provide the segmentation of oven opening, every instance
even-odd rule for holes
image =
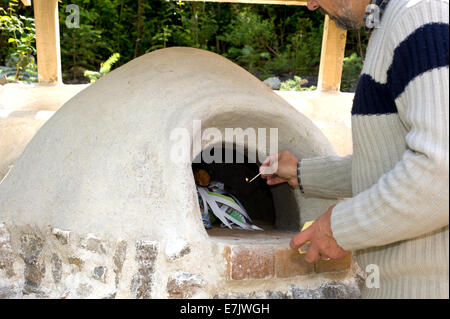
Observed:
[[[206,230],[210,237],[219,237],[237,235],[243,237],[285,239],[292,235],[291,232],[297,232],[300,227],[300,209],[292,188],[285,183],[275,186],[268,186],[265,180],[258,176],[252,183],[247,182],[259,173],[260,163],[249,162],[248,156],[239,152],[234,145],[232,150],[224,147],[220,148],[222,157],[222,162],[205,163],[203,154],[207,153],[211,159],[218,148],[207,148],[194,159],[192,166],[194,178],[197,185],[210,187],[215,182],[222,183],[227,193],[238,200],[248,214],[253,224],[263,229],[262,231],[258,230],[230,229],[224,226],[220,219],[213,217]],[[228,158],[225,162],[225,155],[226,151],[233,154],[233,162]],[[203,200],[199,197],[200,211],[203,207]],[[236,159],[243,158],[243,162]],[[199,212],[200,217],[203,212]]]

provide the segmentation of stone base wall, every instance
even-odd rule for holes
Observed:
[[[113,240],[104,240],[92,234],[78,236],[70,231],[49,227],[45,229],[38,229],[31,227],[11,227],[5,223],[0,223],[0,298],[197,298],[305,298],[309,299],[322,298],[359,298],[362,277],[359,268],[349,259],[330,263],[326,266],[315,264],[309,266],[311,271],[306,271],[299,263],[299,269],[305,270],[303,275],[298,275],[298,270],[293,267],[293,262],[280,261],[287,265],[282,270],[276,269],[277,274],[270,273],[271,266],[244,269],[248,261],[246,257],[256,253],[250,248],[213,243],[202,248],[185,243],[174,249],[155,241],[145,240],[130,241],[123,239]],[[199,265],[191,265],[189,254],[198,255],[211,255],[210,260],[204,260],[202,269],[197,269]],[[253,266],[269,255],[279,259],[279,254],[274,248],[264,257],[255,256]],[[255,251],[261,251],[261,247],[256,247]],[[204,248],[207,252],[198,252]]]

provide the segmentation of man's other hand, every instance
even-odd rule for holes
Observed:
[[[306,254],[305,260],[310,263],[314,262],[320,259],[339,259],[350,253],[339,246],[333,236],[331,228],[331,217],[332,211],[335,205],[332,205],[327,211],[314,221],[312,225],[292,238],[290,245],[292,249],[297,250],[301,246],[309,241],[311,242]]]

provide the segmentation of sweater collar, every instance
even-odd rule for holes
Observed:
[[[380,24],[384,13],[387,6],[390,1],[391,0],[371,0],[369,6],[367,7],[364,19],[366,29],[372,30],[379,27]]]

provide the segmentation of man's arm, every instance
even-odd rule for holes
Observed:
[[[419,30],[421,37],[408,37],[408,50],[399,49],[397,62],[400,68],[411,73],[392,72],[392,92],[396,99],[400,117],[409,131],[406,137],[407,149],[404,153],[402,159],[393,169],[382,176],[375,185],[351,199],[336,205],[331,214],[331,229],[338,244],[345,250],[354,250],[383,245],[417,237],[449,225],[449,106],[448,3],[432,1],[420,3],[406,16],[399,18],[397,25],[399,29],[392,28],[392,37],[399,37],[402,33],[401,27],[412,21],[420,23],[417,19],[423,19],[424,26]],[[444,16],[439,24],[429,20],[437,17],[426,14],[429,3],[434,6],[441,6],[443,10],[435,10]]]
[[[322,197],[335,199],[348,197],[352,197],[351,176],[351,155],[343,158],[336,156],[329,156],[306,159],[299,161],[289,150],[284,150],[265,159],[260,168],[262,178],[267,179],[268,185],[274,185],[285,182],[294,187],[300,187],[301,192],[308,196]]]
[[[298,169],[298,178],[301,191],[307,196],[330,198],[335,199],[352,197],[351,167],[352,163],[352,155],[345,156],[347,157],[330,156],[299,160]]]

